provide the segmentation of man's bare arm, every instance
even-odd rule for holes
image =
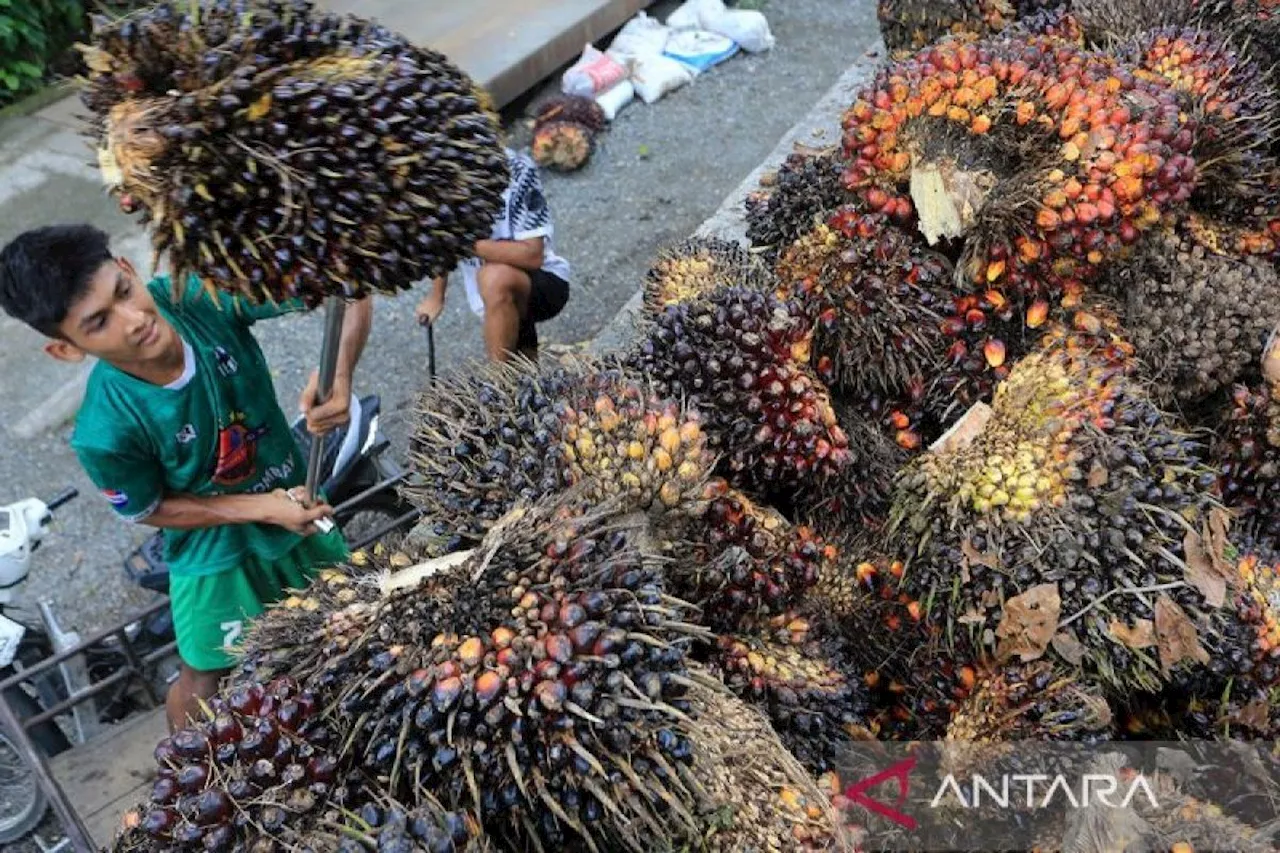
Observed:
[[[475,255],[485,262],[506,264],[528,271],[538,270],[542,266],[544,253],[543,238],[535,237],[523,240],[480,240],[475,245]]]
[[[332,508],[325,503],[307,507],[290,499],[285,491],[278,490],[265,494],[202,496],[175,494],[166,496],[155,509],[139,522],[147,525],[165,529],[190,530],[237,524],[261,523],[285,528],[302,535],[314,532],[313,522],[320,518],[332,516]]]

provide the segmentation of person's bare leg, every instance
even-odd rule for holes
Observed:
[[[485,263],[477,273],[477,282],[484,306],[484,332],[486,351],[492,361],[508,361],[518,345],[520,322],[527,309],[532,284],[528,274],[518,268],[503,264]]]
[[[184,663],[181,667],[178,679],[170,686],[166,700],[166,711],[170,733],[188,726],[188,718],[201,719],[202,715],[199,700],[207,700],[216,694],[221,680],[229,671],[228,669],[205,671],[194,670]]]

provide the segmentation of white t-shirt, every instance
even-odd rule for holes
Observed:
[[[536,165],[527,155],[507,149],[506,153],[511,174],[509,183],[504,193],[504,208],[495,221],[490,240],[522,240],[543,237],[543,258],[541,269],[569,281],[570,265],[553,251],[553,229],[551,217]],[[460,264],[469,304],[475,314],[483,317],[484,307],[477,283],[477,273],[482,264],[479,258],[471,257]]]

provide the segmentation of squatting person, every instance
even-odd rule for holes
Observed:
[[[61,225],[24,232],[0,251],[0,304],[7,313],[46,336],[45,353],[66,363],[97,357],[70,442],[87,474],[121,518],[164,529],[172,611],[182,669],[167,698],[168,725],[176,729],[199,710],[198,698],[212,697],[231,663],[230,654],[250,620],[289,589],[304,587],[316,568],[345,558],[346,548],[339,532],[319,533],[312,522],[333,514],[328,504],[308,502],[304,492],[306,464],[279,405],[266,361],[250,329],[256,321],[303,309],[301,303],[255,306],[229,295],[211,296],[195,278],[175,290],[166,276],[144,283],[130,261],[112,255],[107,235],[88,225]],[[314,373],[300,400],[310,431],[318,435],[347,422],[352,373],[368,336],[373,306],[367,298],[347,309],[332,397],[324,405],[314,405],[317,379]]]
[[[504,194],[504,209],[495,221],[490,238],[476,242],[473,256],[460,264],[469,303],[472,311],[482,318],[486,351],[492,361],[506,361],[515,353],[536,360],[538,341],[536,325],[558,316],[569,298],[570,264],[553,251],[553,223],[536,165],[527,155],[506,149],[511,178]],[[433,279],[431,292],[417,305],[416,316],[423,325],[434,322],[444,308],[447,283],[445,276]]]

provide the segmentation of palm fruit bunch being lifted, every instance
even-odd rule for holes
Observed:
[[[926,605],[926,618],[940,621],[944,634],[961,652],[980,658],[1033,660],[1043,655],[1079,664],[1118,692],[1153,689],[1210,661],[1210,655],[1196,638],[1197,631],[1210,645],[1232,615],[1222,610],[1222,596],[1205,596],[1197,556],[1186,552],[1189,537],[1206,523],[1214,476],[1197,462],[1198,444],[1172,427],[1132,377],[1127,346],[1058,330],[1034,353],[1021,361],[997,391],[988,421],[967,440],[915,460],[901,473],[895,494],[893,551],[908,560],[902,590]],[[1140,640],[1152,631],[1156,642],[1150,646]],[[1214,646],[1223,663],[1231,658]]]
[[[212,287],[240,293],[254,301],[302,297],[313,303],[329,295],[359,297],[375,291],[393,292],[452,269],[491,228],[508,178],[497,126],[472,81],[438,53],[413,46],[398,35],[362,19],[320,12],[303,0],[208,0],[199,4],[164,2],[96,27],[84,57],[91,73],[83,98],[95,118],[91,127],[105,179],[127,208],[143,210],[157,253],[166,253],[177,281],[194,272]]]
[[[871,208],[905,224],[916,223],[931,242],[964,237],[957,274],[965,285],[980,287],[1001,286],[1012,296],[1076,296],[1098,266],[1138,240],[1164,213],[1189,199],[1197,184],[1196,162],[1190,154],[1198,125],[1181,111],[1179,95],[1166,80],[1142,78],[1112,56],[1081,49],[1047,35],[973,41],[945,40],[882,70],[844,116],[845,181]]]
[[[538,499],[580,483],[599,498],[621,493],[634,509],[672,510],[699,516],[705,509],[705,490],[717,488],[707,482],[712,462],[700,417],[659,392],[661,388],[614,366],[583,359],[540,368],[528,363],[484,367],[437,382],[419,398],[410,455],[420,479],[405,495],[441,527],[442,550],[450,550],[461,539],[479,540],[485,530],[519,501]]]

